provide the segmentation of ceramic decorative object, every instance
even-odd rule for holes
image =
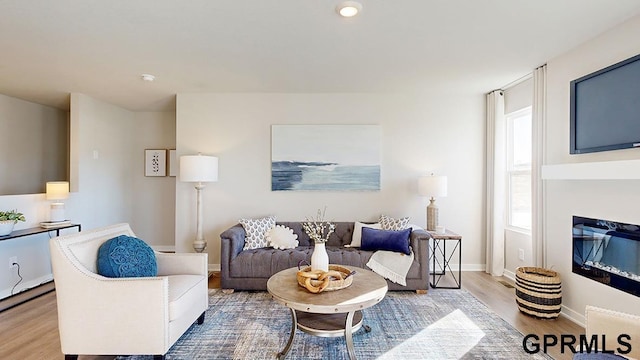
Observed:
[[[308,235],[315,245],[311,258],[311,266],[312,270],[321,270],[325,272],[329,270],[329,262],[328,255],[326,251],[325,244],[328,240],[330,236],[335,230],[335,224],[329,221],[324,220],[326,209],[325,207],[324,211],[318,210],[316,218],[312,219],[307,218],[302,224],[303,229]]]
[[[326,251],[325,242],[316,242],[313,251],[311,258],[311,270],[320,270],[325,272],[329,271],[329,259],[328,255]]]
[[[25,216],[21,213],[16,210],[12,210],[8,211],[0,211],[0,236],[5,236],[10,234],[13,230],[14,226],[18,221],[22,221],[22,222],[26,221]]]
[[[15,224],[15,220],[9,220],[5,221],[0,221],[0,236],[6,236],[10,234],[13,230]]]

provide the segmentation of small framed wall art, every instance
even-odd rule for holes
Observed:
[[[167,175],[167,149],[145,149],[145,176],[155,177]]]

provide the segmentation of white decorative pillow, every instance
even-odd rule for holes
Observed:
[[[382,226],[382,229],[387,230],[403,230],[407,228],[409,221],[410,217],[399,218],[401,219],[395,219],[387,216],[383,214],[380,218],[380,222]]]
[[[353,230],[351,245],[350,243],[349,247],[361,247],[362,228],[364,227],[376,229],[382,229],[382,225],[380,223],[368,224],[363,223],[359,222],[355,222],[354,225],[354,232]]]
[[[273,248],[278,249],[289,249],[297,247],[299,243],[298,239],[298,235],[293,233],[293,230],[285,226],[281,225],[276,225],[276,226],[267,231],[265,235],[266,239]]]
[[[243,249],[244,250],[260,248],[268,246],[268,242],[265,237],[265,233],[270,229],[274,227],[276,220],[274,215],[262,218],[254,219],[240,219],[239,222],[244,228],[246,233],[245,242]]]

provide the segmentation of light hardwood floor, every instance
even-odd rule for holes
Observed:
[[[0,341],[0,359],[7,360],[55,360],[64,358],[61,352],[57,324],[57,316],[55,292],[51,292],[30,301],[0,313],[0,333],[3,341]],[[535,333],[541,336],[545,334],[577,334],[584,333],[584,329],[572,322],[561,317],[556,320],[541,320],[521,314],[517,309],[514,298],[514,290],[504,286],[499,281],[508,281],[503,278],[495,278],[483,272],[463,272],[462,286],[523,334]],[[209,278],[209,288],[220,288],[219,274],[215,274]],[[556,359],[567,360],[572,358],[571,354],[561,354],[555,349],[549,354]],[[108,359],[113,359],[113,356],[80,356],[81,360]]]

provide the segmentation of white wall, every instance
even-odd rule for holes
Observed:
[[[132,142],[133,149],[128,161],[133,163],[133,193],[131,206],[132,211],[129,223],[137,236],[157,248],[174,248],[175,220],[175,188],[176,177],[144,177],[144,149],[155,149],[160,148],[175,149],[175,112],[139,112],[134,114],[131,130],[135,137]]]
[[[63,181],[68,179],[68,137],[69,129],[67,112],[59,109],[7,96],[0,94],[0,134],[5,135],[0,137],[0,195],[31,194],[43,192],[47,181]]]
[[[545,234],[547,265],[561,274],[563,285],[563,312],[582,322],[586,304],[640,314],[640,298],[623,292],[572,273],[571,268],[572,240],[571,233],[572,215],[600,218],[629,223],[640,224],[640,214],[637,210],[637,205],[640,201],[640,180],[547,180],[545,199]],[[640,148],[579,155],[569,155],[569,82],[575,79],[640,53],[640,16],[635,18],[548,62],[547,119],[545,134],[546,159],[544,164],[555,164],[632,159],[640,159]]]
[[[153,246],[174,246],[175,177],[144,177],[144,148],[173,148],[175,144],[175,113],[134,113],[82,94],[71,94],[71,182],[72,192],[66,202],[66,215],[74,222],[81,223],[84,230],[119,222],[129,222],[137,236]],[[10,256],[18,256],[24,281],[17,289],[33,286],[51,278],[51,268],[48,246],[48,235],[0,241],[0,261],[7,265]],[[0,196],[0,208],[15,208],[26,214],[27,222],[17,224],[16,229],[34,227],[47,218],[48,206],[43,194]],[[15,283],[13,274],[6,265],[0,273],[0,298],[7,296]],[[94,159],[94,150],[98,151],[98,158]]]
[[[128,222],[138,237],[153,245],[172,246],[174,229],[173,220],[175,205],[175,177],[144,177],[144,150],[151,148],[158,149],[173,148],[175,143],[175,115],[171,113],[135,113],[81,94],[71,94],[71,112],[72,136],[78,136],[77,149],[72,142],[72,151],[78,156],[77,169],[79,180],[73,184],[78,192],[76,198],[67,205],[75,215],[74,220],[82,222],[83,227],[87,229],[119,222]],[[96,151],[98,156],[94,157]]]
[[[448,197],[437,200],[440,210],[440,224],[463,235],[463,263],[466,268],[479,270],[484,267],[483,212],[484,164],[484,98],[482,94],[434,94],[177,94],[176,133],[178,155],[201,153],[219,157],[219,182],[208,184],[204,192],[204,229],[211,265],[220,266],[219,234],[243,217],[258,217],[274,213],[282,221],[299,221],[314,215],[319,208],[327,207],[327,217],[335,221],[375,220],[383,213],[393,216],[411,216],[413,223],[424,226],[427,201],[417,196],[417,178],[430,171],[448,176]],[[381,124],[382,141],[381,192],[272,192],[270,180],[270,127],[275,124]],[[195,191],[192,184],[176,182],[176,247],[178,251],[192,251],[191,244],[195,235]]]

